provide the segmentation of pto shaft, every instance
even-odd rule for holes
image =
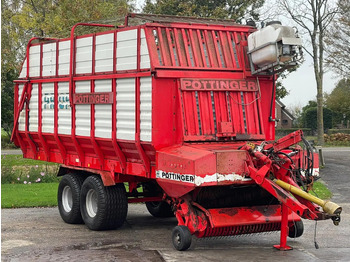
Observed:
[[[312,202],[322,207],[324,211],[325,212],[331,215],[340,215],[342,208],[338,205],[330,201],[325,201],[310,194],[298,188],[283,181],[278,179],[274,179],[273,181],[278,185],[288,191],[303,198]]]

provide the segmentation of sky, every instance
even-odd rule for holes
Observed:
[[[307,104],[309,100],[316,100],[316,96],[317,92],[312,60],[310,56],[304,52],[305,61],[299,68],[298,70],[294,72],[287,76],[287,78],[282,81],[283,84],[289,92],[289,95],[281,101],[290,109],[299,106],[303,107]],[[340,80],[335,78],[335,75],[331,72],[326,72],[324,78],[323,91],[329,93],[333,90],[336,84]]]
[[[283,84],[289,92],[289,95],[285,97],[282,101],[287,107],[287,108],[292,109],[296,107],[302,107],[306,105],[309,100],[316,100],[316,96],[317,92],[316,88],[316,84],[313,67],[312,58],[304,51],[304,63],[300,66],[298,70],[288,75],[288,77],[282,81]],[[335,78],[335,75],[331,71],[324,74],[324,78],[323,91],[329,93],[333,90],[336,84],[340,79]],[[145,0],[135,0],[135,5],[139,12],[144,4]],[[274,0],[268,0],[268,5],[274,2]],[[287,24],[284,21],[283,24]],[[287,22],[290,24],[290,21]]]

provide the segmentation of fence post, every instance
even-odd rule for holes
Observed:
[[[321,146],[317,146],[316,148],[318,152],[319,156],[319,162],[320,166],[325,166],[324,156],[323,155],[322,148]]]

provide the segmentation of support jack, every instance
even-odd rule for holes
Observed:
[[[282,211],[281,226],[280,244],[278,245],[274,245],[274,248],[278,249],[282,251],[292,250],[293,248],[287,245],[287,238],[289,230],[288,225],[288,207],[284,204],[282,203],[281,207]]]

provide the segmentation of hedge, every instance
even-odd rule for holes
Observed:
[[[285,136],[291,133],[301,129],[303,132],[305,136],[312,136],[313,134],[313,132],[311,128],[285,128],[281,129],[276,129],[275,132],[276,137],[280,137]]]
[[[350,134],[350,129],[329,129],[327,133],[329,134],[327,135],[335,134],[339,133]]]

